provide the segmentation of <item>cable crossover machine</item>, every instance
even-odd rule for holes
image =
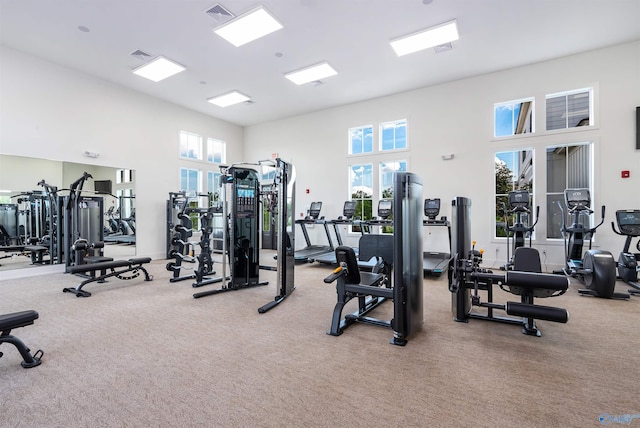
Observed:
[[[288,225],[294,225],[293,214],[295,210],[295,171],[294,166],[277,158],[272,161],[261,161],[255,164],[242,163],[229,166],[221,166],[221,194],[224,223],[222,244],[223,248],[222,277],[230,279],[224,281],[222,288],[196,293],[192,297],[197,298],[229,291],[232,291],[269,284],[265,281],[260,281],[259,269],[277,270],[278,293],[274,299],[258,309],[258,313],[264,313],[276,306],[292,293],[295,288],[294,283],[294,238],[292,231],[288,230]],[[267,208],[276,219],[277,241],[277,267],[260,266],[259,242],[261,211],[259,204],[262,198],[267,202]],[[255,168],[264,166],[275,169],[273,186],[265,187],[266,191],[261,193],[261,185],[258,173]]]

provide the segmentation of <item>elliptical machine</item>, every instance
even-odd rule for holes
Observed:
[[[561,230],[564,240],[566,265],[562,270],[564,274],[578,279],[586,285],[587,289],[578,289],[580,295],[590,295],[594,297],[628,299],[629,295],[625,293],[615,293],[616,275],[616,265],[612,254],[607,251],[591,249],[592,245],[592,238],[599,226],[603,224],[605,213],[605,206],[601,206],[601,222],[591,228],[587,228],[580,220],[581,215],[589,215],[593,213],[590,207],[591,201],[589,189],[581,189],[565,189],[564,194],[566,206],[569,214],[572,218],[572,225],[567,227],[565,221],[565,209],[559,201],[558,204],[562,213],[562,223]],[[583,254],[585,239],[589,241],[589,249]]]
[[[628,290],[629,294],[640,295],[640,285],[638,282],[638,271],[640,268],[640,239],[636,243],[637,254],[630,252],[630,246],[633,239],[640,237],[640,210],[620,210],[616,211],[617,231],[613,221],[611,224],[613,230],[616,234],[627,237],[622,251],[619,256],[617,263],[618,271],[618,277],[633,288]]]
[[[501,270],[509,270],[513,268],[513,258],[517,249],[525,246],[527,234],[529,238],[529,247],[531,247],[532,239],[532,235],[539,218],[539,205],[536,209],[536,214],[534,223],[529,226],[525,226],[522,219],[523,215],[529,216],[530,212],[530,200],[529,192],[525,190],[509,191],[508,199],[510,211],[508,211],[505,203],[503,207],[505,222],[505,229],[507,237],[507,263],[503,266],[501,266]],[[515,221],[511,227],[509,224],[509,215],[516,215]],[[512,238],[512,245],[509,245],[510,238]]]

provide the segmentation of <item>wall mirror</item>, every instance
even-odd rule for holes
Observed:
[[[133,257],[136,253],[135,192],[135,171],[123,168],[57,161],[0,154],[0,272],[10,270],[26,268],[32,269],[50,264],[64,264],[71,251],[65,249],[73,240],[86,239],[91,244],[99,241],[105,244],[100,251],[103,256],[116,259]],[[39,252],[29,251],[24,248],[34,246],[47,248]],[[82,186],[79,199],[71,195],[78,195],[80,182]],[[68,223],[65,228],[65,218],[69,219]]]

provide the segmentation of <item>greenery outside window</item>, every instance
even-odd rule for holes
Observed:
[[[381,199],[393,199],[394,194],[393,190],[394,182],[393,183],[395,172],[407,172],[407,161],[401,161],[381,162],[379,166],[380,187],[381,193]],[[380,229],[382,233],[393,233],[393,226],[384,226]],[[388,219],[393,220],[393,211],[391,215]]]
[[[505,205],[509,210],[508,201],[508,196],[509,192],[519,190],[525,190],[529,192],[530,196],[530,214],[521,216],[522,223],[526,225],[533,223],[534,219],[530,218],[531,215],[535,216],[534,199],[534,168],[533,159],[534,151],[531,149],[524,149],[520,150],[499,152],[495,153],[495,216],[496,220],[495,233],[495,237],[507,237],[505,221],[512,226],[516,216],[509,216],[505,220],[504,211]]]
[[[372,164],[359,164],[349,166],[350,198],[356,202],[356,211],[353,218],[365,221],[373,218],[373,169]],[[353,225],[351,232],[361,232],[361,226]]]

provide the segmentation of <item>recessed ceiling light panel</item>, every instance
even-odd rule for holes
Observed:
[[[398,56],[401,56],[429,48],[445,44],[459,39],[456,21],[455,20],[427,29],[391,41],[390,43]]]
[[[214,32],[235,46],[238,47],[278,30],[284,27],[261,6],[246,13],[245,13],[215,29]]]
[[[209,102],[213,104],[217,105],[221,107],[225,107],[243,102],[250,101],[250,97],[239,92],[234,90],[234,91],[211,98],[207,100]]]
[[[173,75],[185,70],[187,69],[183,66],[162,56],[159,56],[149,62],[138,67],[133,70],[133,73],[146,78],[155,82],[158,82]]]
[[[300,85],[311,82],[318,81],[327,77],[337,75],[337,71],[330,66],[326,61],[322,63],[318,64],[299,70],[285,74],[285,77],[294,83]]]

